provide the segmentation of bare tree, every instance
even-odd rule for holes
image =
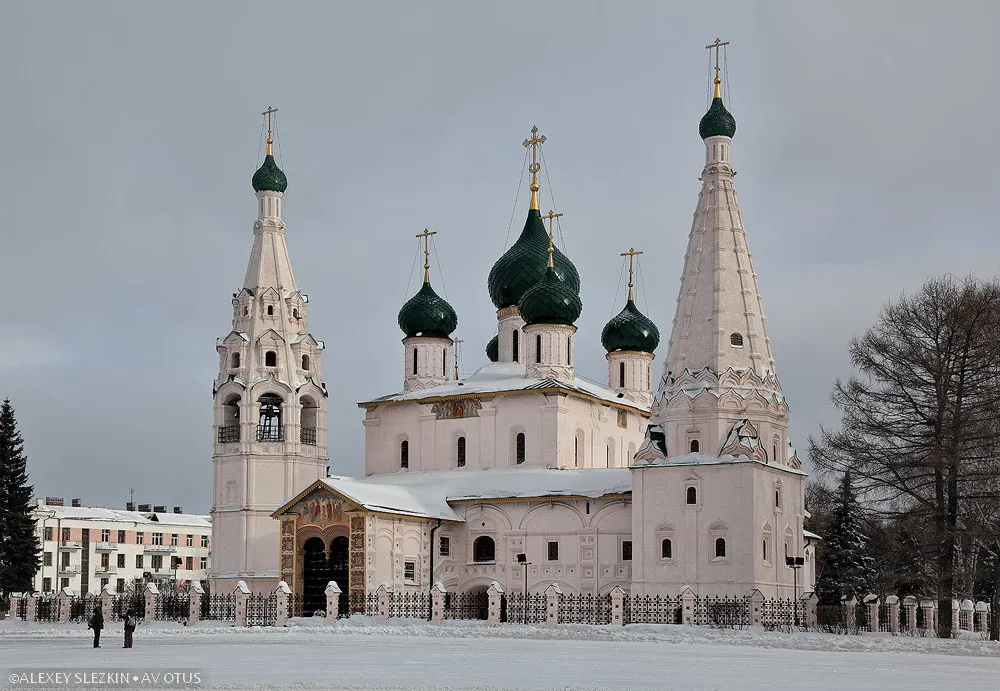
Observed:
[[[883,516],[926,522],[927,529],[922,533],[923,545],[932,563],[939,604],[939,636],[950,636],[953,628],[951,601],[955,593],[960,548],[974,502],[996,503],[998,495],[991,481],[997,470],[997,417],[1000,413],[1000,285],[995,281],[964,280],[946,277],[927,281],[920,290],[884,307],[876,324],[850,344],[851,361],[858,373],[846,382],[836,381],[832,398],[843,417],[839,431],[822,430],[818,439],[810,439],[811,458],[821,470],[852,473],[860,499],[873,511]]]

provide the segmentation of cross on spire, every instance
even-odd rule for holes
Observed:
[[[438,231],[430,231],[425,228],[423,232],[414,236],[417,238],[423,238],[424,242],[424,252],[425,256],[424,271],[424,283],[429,283],[429,240],[430,236],[436,235]]]
[[[563,216],[563,213],[556,213],[550,209],[547,215],[541,217],[542,220],[549,220],[549,228],[548,267],[554,267],[553,259],[554,245],[553,224],[553,220]]]
[[[706,49],[715,49],[715,79],[714,77],[715,90],[714,97],[721,98],[721,92],[720,83],[721,85],[719,60],[720,48],[729,45],[729,42],[723,42],[717,37],[714,43],[706,46]]]
[[[455,381],[459,381],[459,364],[461,343],[463,345],[464,340],[456,337],[453,341],[454,347],[453,346],[454,356],[454,374],[453,376]]]
[[[539,136],[537,126],[533,126],[531,130],[531,138],[523,140],[523,146],[526,148],[531,147],[532,161],[529,167],[529,172],[533,175],[530,186],[531,192],[531,202],[530,209],[538,210],[538,191],[539,187],[537,179],[537,174],[540,169],[540,165],[538,161],[538,149],[548,138],[544,135]]]
[[[628,300],[633,300],[633,261],[636,256],[643,254],[643,252],[634,250],[634,248],[630,248],[628,252],[623,253],[619,256],[628,256],[629,260],[629,269],[628,292]]]
[[[267,120],[267,155],[273,155],[272,148],[272,117],[274,113],[278,112],[278,109],[268,106],[267,110],[261,113],[262,116],[266,116]]]

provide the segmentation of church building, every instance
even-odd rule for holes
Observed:
[[[449,592],[481,591],[496,580],[509,592],[538,591],[555,582],[567,593],[605,594],[616,586],[638,594],[676,596],[685,585],[702,595],[734,596],[757,588],[767,597],[797,595],[812,584],[812,549],[803,534],[805,476],[788,437],[789,412],[776,373],[756,279],[734,189],[730,153],[737,122],[724,106],[717,69],[714,97],[698,128],[707,153],[666,358],[654,392],[652,381],[659,330],[633,300],[631,249],[627,305],[604,327],[601,338],[609,367],[605,384],[576,375],[576,346],[597,347],[597,337],[578,333],[580,275],[571,260],[553,242],[552,221],[561,214],[541,215],[538,149],[546,139],[535,127],[524,144],[531,152],[530,200],[522,233],[490,270],[486,286],[497,313],[497,331],[485,348],[488,362],[463,380],[452,366],[458,315],[429,282],[429,231],[424,231],[424,283],[398,314],[403,365],[401,391],[362,401],[365,452],[363,478],[326,474],[326,388],[320,375],[324,345],[306,329],[307,297],[295,287],[280,208],[288,181],[273,159],[269,127],[267,157],[252,179],[259,211],[245,284],[233,299],[233,328],[218,344],[220,371],[215,384],[213,587],[231,590],[240,579],[259,592],[284,581],[312,607],[323,608],[330,579],[351,595],[369,593],[385,582],[400,591],[425,591],[440,581]],[[802,578],[786,566],[785,557],[805,558]]]

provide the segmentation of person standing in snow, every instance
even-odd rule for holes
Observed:
[[[123,648],[133,648],[133,634],[139,623],[138,617],[135,614],[132,609],[129,609],[124,618],[124,643]]]
[[[93,648],[100,648],[100,637],[104,624],[104,619],[101,607],[99,604],[95,609],[93,614],[88,621],[88,627],[94,631]]]

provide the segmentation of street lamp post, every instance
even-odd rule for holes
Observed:
[[[798,606],[797,575],[798,569],[802,568],[804,564],[804,557],[786,556],[785,560],[787,567],[793,570],[793,617],[795,626],[799,626],[798,617]]]
[[[529,600],[528,595],[528,567],[532,563],[527,561],[526,554],[522,553],[517,553],[517,562],[524,568],[524,597],[523,622],[526,626],[528,622],[528,604]]]

